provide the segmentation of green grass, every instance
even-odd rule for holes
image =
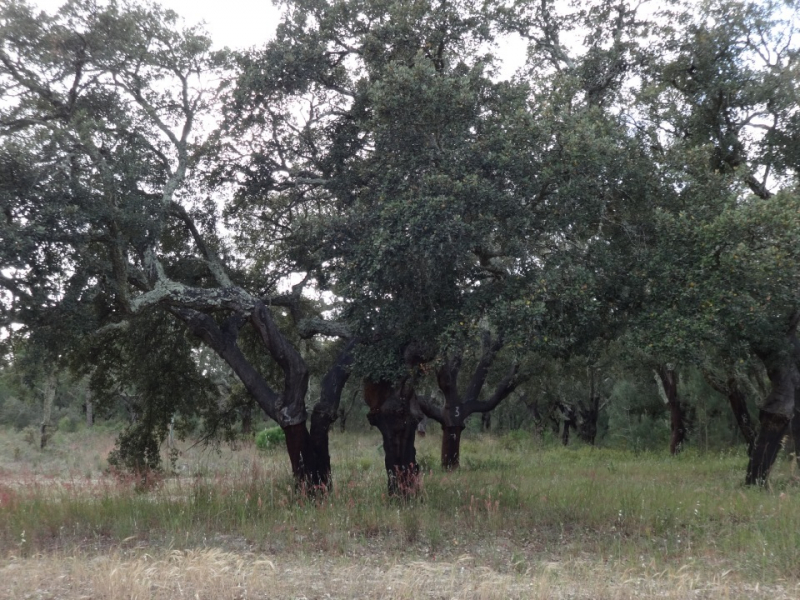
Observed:
[[[464,439],[461,471],[447,474],[436,467],[440,438],[434,434],[418,441],[418,451],[426,466],[420,498],[406,504],[386,497],[386,478],[377,435],[335,435],[332,439],[335,485],[331,494],[321,499],[296,495],[283,452],[265,456],[248,446],[236,452],[184,454],[183,475],[165,478],[143,492],[134,481],[110,477],[52,476],[3,477],[0,481],[0,546],[16,557],[57,550],[117,547],[131,540],[175,549],[210,545],[295,554],[331,553],[345,557],[376,551],[423,557],[454,558],[466,552],[483,558],[492,568],[525,572],[544,561],[576,560],[589,555],[595,560],[613,561],[631,569],[669,569],[689,565],[718,572],[732,570],[755,581],[798,581],[800,558],[800,487],[792,462],[780,459],[769,491],[743,487],[745,453],[700,454],[690,451],[676,458],[654,453],[636,454],[610,449],[544,447],[487,436]]]

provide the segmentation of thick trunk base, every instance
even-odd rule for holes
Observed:
[[[327,492],[330,486],[330,458],[327,452],[327,436],[325,436],[325,450],[324,455],[315,448],[315,444],[304,423],[283,427],[286,438],[287,451],[289,455],[296,486],[301,493],[312,494]]]
[[[446,471],[451,471],[459,468],[460,464],[460,444],[461,434],[464,429],[464,425],[457,425],[453,426],[442,426],[442,437],[441,460],[442,466]]]
[[[390,496],[409,498],[417,494],[419,490],[419,466],[416,460],[415,440],[417,421],[408,415],[392,413],[368,414],[369,422],[378,428],[382,434],[385,457],[385,464],[388,480],[388,492]]]
[[[746,485],[765,485],[771,468],[781,448],[782,441],[789,429],[789,419],[781,415],[760,411],[760,430],[747,468]]]

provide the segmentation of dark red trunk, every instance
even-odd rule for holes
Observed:
[[[459,468],[460,464],[460,444],[461,434],[465,427],[464,424],[452,426],[442,426],[442,437],[441,457],[442,467],[446,470],[454,470]]]

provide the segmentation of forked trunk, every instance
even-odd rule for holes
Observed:
[[[287,448],[296,485],[301,492],[312,493],[319,491],[324,491],[330,486],[330,458],[327,452],[327,442],[325,446],[325,454],[319,453],[313,442],[305,423],[299,423],[282,428],[285,434]]]

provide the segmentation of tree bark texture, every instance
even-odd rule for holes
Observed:
[[[752,456],[755,445],[757,434],[752,418],[748,409],[744,392],[733,381],[733,385],[729,385],[728,399],[738,427],[747,444],[748,456]]]
[[[333,365],[326,374],[321,383],[320,399],[312,410],[310,422],[310,440],[317,470],[314,474],[314,478],[320,481],[314,485],[321,485],[329,489],[332,485],[331,472],[331,462],[329,448],[329,436],[330,430],[339,413],[342,391],[349,378],[353,357],[352,353],[355,343],[352,339],[342,349]]]
[[[670,454],[675,455],[679,453],[683,443],[686,439],[686,426],[685,411],[682,403],[678,395],[678,376],[675,370],[665,365],[661,365],[658,370],[658,374],[670,413],[670,425],[671,429],[670,446]]]
[[[369,423],[378,428],[382,435],[388,484],[388,492],[390,496],[408,498],[414,496],[419,491],[419,466],[416,460],[415,437],[417,424],[423,415],[416,408],[413,388],[407,380],[396,386],[384,381],[376,382],[366,381],[364,385],[364,398],[369,408],[368,419]]]
[[[441,461],[443,469],[450,471],[458,469],[460,465],[460,444],[461,434],[464,429],[464,425],[456,426],[442,426],[442,433]]]
[[[715,377],[711,372],[704,372],[705,380],[719,393],[727,397],[739,431],[744,439],[747,446],[748,456],[752,455],[757,433],[747,405],[746,395],[735,376],[731,375],[724,381]]]
[[[747,469],[745,482],[749,485],[765,485],[771,468],[780,450],[784,436],[789,432],[789,426],[796,409],[796,401],[800,387],[800,370],[797,365],[800,360],[800,344],[796,335],[796,330],[800,316],[799,312],[792,316],[786,336],[788,344],[786,350],[755,351],[766,367],[770,385],[770,390],[760,409],[759,415],[760,427]]]
[[[784,416],[762,410],[760,414],[760,430],[748,464],[745,483],[749,485],[765,485],[771,468],[781,448],[783,438],[788,431],[789,419]]]
[[[793,444],[795,461],[797,462],[798,467],[800,467],[800,388],[796,391],[795,404],[795,409],[790,426]]]

